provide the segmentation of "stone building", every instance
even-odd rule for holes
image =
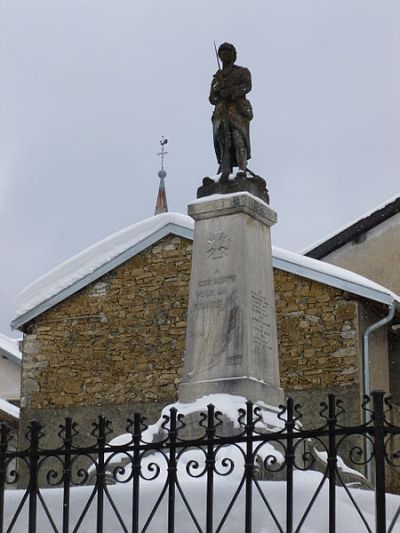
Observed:
[[[157,418],[162,406],[176,400],[178,386],[182,380],[193,229],[193,219],[181,214],[162,213],[125,229],[82,252],[31,285],[20,295],[13,327],[23,331],[23,363],[21,411],[21,428],[34,416],[50,429],[47,433],[49,439],[64,416],[72,416],[87,434],[90,430],[90,424],[100,411],[113,420],[114,434],[124,431],[127,417],[139,409],[151,419]],[[274,247],[273,254],[281,384],[286,394],[294,395],[303,405],[306,416],[305,423],[311,423],[321,401],[333,390],[349,404],[348,421],[360,421],[360,400],[365,390],[363,367],[363,335],[368,327],[387,315],[389,307],[398,308],[399,300],[395,293],[361,276],[335,266]],[[396,368],[390,368],[391,354],[388,336],[391,325],[386,325],[369,335],[369,389],[380,388],[391,391],[397,381]]]

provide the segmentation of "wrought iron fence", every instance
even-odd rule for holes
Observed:
[[[101,416],[93,426],[94,445],[85,447],[75,445],[79,428],[68,417],[60,428],[60,447],[45,450],[41,445],[44,430],[38,422],[32,420],[27,435],[29,445],[26,449],[15,451],[9,449],[11,431],[3,422],[0,429],[0,533],[20,531],[29,533],[95,531],[99,533],[119,531],[136,533],[149,531],[216,533],[226,531],[244,533],[317,531],[313,516],[317,510],[325,523],[318,531],[342,532],[343,498],[347,498],[352,507],[351,530],[384,533],[399,530],[400,498],[390,496],[390,518],[387,514],[387,495],[385,491],[385,468],[396,465],[400,458],[396,443],[400,428],[390,422],[391,402],[381,391],[374,391],[361,407],[368,417],[366,423],[347,427],[340,423],[344,413],[343,403],[332,395],[321,406],[319,428],[302,428],[300,407],[290,398],[276,417],[281,426],[267,432],[263,426],[260,408],[249,402],[240,410],[233,430],[226,431],[224,416],[211,405],[199,417],[197,428],[202,434],[193,437],[186,418],[173,407],[164,418],[157,435],[149,436],[149,429],[140,413],[129,420],[124,442],[109,443],[112,423]],[[369,487],[362,473],[369,463],[373,479],[369,489],[354,488],[354,484]],[[9,490],[20,483],[24,469],[27,473],[26,487],[18,490]]]

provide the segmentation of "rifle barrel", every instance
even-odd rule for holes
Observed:
[[[218,54],[218,53],[217,49],[216,44],[214,39],[214,47],[217,61],[218,69],[221,70],[220,60]]]

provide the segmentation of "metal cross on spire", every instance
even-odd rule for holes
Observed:
[[[161,168],[158,173],[158,176],[160,179],[159,189],[157,198],[155,211],[155,215],[162,213],[168,212],[168,208],[165,188],[165,184],[164,179],[167,175],[166,171],[164,169],[164,157],[169,153],[165,151],[165,146],[168,141],[163,135],[160,141],[161,146],[161,150],[158,154],[161,158]]]
[[[164,138],[164,136],[162,136],[160,142],[161,146],[161,150],[158,154],[160,157],[161,155],[161,169],[163,172],[164,168],[164,158],[168,153],[169,152],[165,151],[165,146],[168,142],[168,139]]]

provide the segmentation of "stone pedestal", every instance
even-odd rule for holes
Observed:
[[[195,219],[195,223],[185,359],[184,381],[180,388],[179,395],[181,402],[191,401],[205,394],[222,393],[241,395],[253,401],[261,400],[275,406],[283,401],[283,393],[280,387],[278,360],[270,227],[276,222],[276,213],[264,202],[247,193],[239,193],[196,202],[188,206],[188,213]]]
[[[255,196],[261,199],[266,203],[269,204],[269,198],[268,191],[266,187],[266,181],[261,177],[251,173],[251,175],[237,175],[234,179],[224,180],[221,178],[217,181],[208,177],[204,177],[202,186],[197,189],[197,197],[200,198],[215,194],[226,194],[246,191]]]

